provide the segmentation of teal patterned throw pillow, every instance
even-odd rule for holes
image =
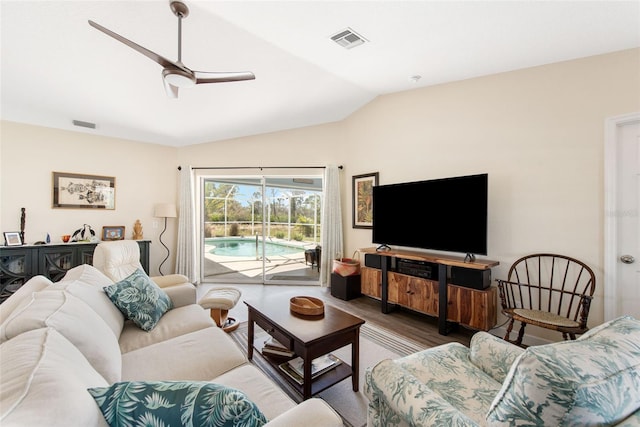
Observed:
[[[134,426],[154,426],[161,427],[176,426],[199,427],[234,427],[238,426],[249,427],[260,427],[267,423],[267,419],[252,401],[241,391],[218,384],[201,381],[158,381],[152,382],[132,381],[130,382],[119,382],[107,387],[88,388],[88,390],[95,400],[109,425],[121,427]]]
[[[152,330],[165,312],[173,308],[172,302],[166,293],[158,286],[141,270],[138,269],[125,279],[112,285],[105,287],[104,290],[107,295],[123,314],[134,322],[137,326],[146,331]]]

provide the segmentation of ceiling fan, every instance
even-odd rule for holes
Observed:
[[[137,44],[102,26],[90,20],[88,21],[91,26],[110,36],[128,46],[148,57],[163,67],[162,75],[165,88],[168,96],[172,98],[177,98],[179,88],[185,88],[194,86],[199,84],[229,82],[255,79],[255,75],[251,72],[246,71],[242,72],[207,72],[191,70],[183,64],[181,59],[182,51],[181,47],[182,35],[182,19],[187,17],[189,13],[188,7],[181,1],[174,0],[170,2],[170,7],[174,15],[178,17],[178,60],[174,62]]]

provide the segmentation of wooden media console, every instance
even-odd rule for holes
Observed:
[[[476,260],[470,262],[461,257],[400,250],[378,251],[374,248],[366,248],[358,250],[365,257],[365,262],[361,269],[361,293],[380,300],[382,312],[386,314],[392,311],[396,305],[418,312],[437,317],[439,334],[446,335],[450,331],[452,324],[459,324],[475,329],[487,331],[495,326],[497,321],[497,288],[490,285],[490,270],[500,262],[488,260]]]

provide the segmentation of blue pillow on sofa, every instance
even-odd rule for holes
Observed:
[[[104,291],[111,300],[125,316],[133,321],[137,326],[146,331],[152,330],[165,312],[173,308],[171,300],[167,294],[147,276],[144,271],[138,269],[125,279],[110,286],[104,287]]]
[[[128,382],[118,382],[108,387],[96,387],[88,389],[100,408],[109,426],[140,425],[189,426],[214,427],[254,426],[259,427],[267,423],[267,419],[252,401],[241,391],[218,384],[202,381],[132,381]]]

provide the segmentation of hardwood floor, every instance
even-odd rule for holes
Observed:
[[[450,342],[459,342],[468,346],[471,337],[475,331],[460,327],[445,336],[438,333],[437,318],[424,315],[404,309],[398,309],[388,314],[382,314],[380,307],[380,301],[364,296],[347,301],[336,298],[331,295],[329,289],[316,286],[264,285],[235,285],[228,285],[242,291],[242,295],[237,305],[230,311],[229,316],[241,321],[247,321],[247,307],[242,301],[262,298],[263,296],[281,293],[293,296],[303,295],[314,296],[321,299],[325,302],[364,319],[368,323],[395,332],[400,335],[422,344],[427,348]],[[203,284],[198,287],[198,299],[211,288],[221,286],[217,285]]]

